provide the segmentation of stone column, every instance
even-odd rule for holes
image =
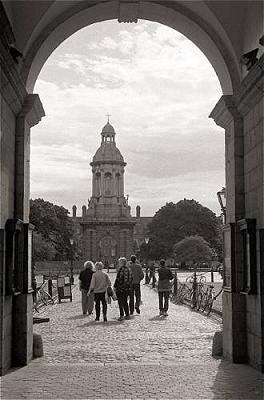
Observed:
[[[15,219],[22,221],[26,225],[29,221],[29,202],[30,190],[29,186],[30,178],[30,128],[37,124],[44,115],[44,111],[38,95],[34,94],[29,94],[26,98],[23,106],[16,119],[15,152],[15,205],[14,209]],[[32,357],[33,345],[33,327],[32,304],[32,292],[28,286],[28,282],[24,282],[22,291],[17,293],[13,297],[13,328],[12,326],[13,335],[12,339],[13,343],[13,351],[12,364],[15,366],[26,365]],[[31,260],[28,260],[28,253],[25,247],[28,239],[25,235],[29,233],[24,229],[15,249],[16,254],[14,258],[15,262],[20,264],[20,270],[26,272],[31,266]]]
[[[30,178],[30,128],[39,123],[41,119],[45,114],[40,100],[38,94],[29,94],[26,98],[23,106],[16,120],[16,135],[15,144],[16,148],[15,175],[15,217],[20,219],[28,223],[29,221],[29,196],[30,190],[29,186]]]
[[[227,214],[227,224],[234,232],[226,237],[224,245],[226,254],[229,247],[232,254],[229,267],[226,259],[224,267],[230,269],[231,280],[223,293],[223,347],[224,357],[235,362],[247,362],[246,317],[246,300],[245,295],[241,293],[243,286],[243,248],[242,237],[236,223],[240,219],[244,218],[245,214],[244,181],[244,152],[243,121],[238,111],[234,97],[229,95],[223,95],[213,110],[210,115],[218,125],[225,129],[225,149],[226,171]]]

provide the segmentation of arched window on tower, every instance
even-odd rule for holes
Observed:
[[[105,190],[105,195],[111,195],[112,191],[112,177],[111,173],[106,173],[104,176],[104,180],[105,186],[104,184]]]
[[[121,177],[119,173],[117,173],[116,176],[116,189],[117,197],[121,197]]]
[[[101,175],[98,171],[95,176],[95,196],[98,197],[101,195]]]

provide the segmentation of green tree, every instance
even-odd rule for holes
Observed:
[[[41,235],[45,242],[50,243],[55,250],[54,260],[67,260],[73,256],[70,240],[73,236],[73,225],[72,221],[68,216],[68,210],[61,206],[55,205],[52,203],[39,198],[40,199],[30,200],[30,221],[35,227],[35,232]],[[34,248],[33,250],[33,258],[34,256]]]
[[[33,232],[33,258],[34,262],[38,261],[53,260],[56,254],[56,250],[52,242],[45,240],[41,233],[35,232]]]
[[[209,209],[203,206],[195,200],[184,199],[175,204],[175,203],[170,202],[157,211],[148,227],[150,234],[149,251],[150,257],[155,259],[172,255],[174,244],[189,236],[197,235],[203,237],[215,251],[217,255],[221,258],[222,254],[222,245],[221,222],[219,218]]]
[[[177,243],[173,247],[173,254],[175,258],[176,262],[195,263],[208,262],[212,261],[213,251],[208,242],[204,240],[201,236],[196,235],[194,236],[190,236],[183,239]]]

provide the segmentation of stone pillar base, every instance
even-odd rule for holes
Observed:
[[[33,355],[33,316],[32,311],[33,303],[32,294],[20,294],[15,296],[13,300],[13,341],[12,345],[13,357],[12,362],[13,366],[21,366],[25,365],[32,359]]]
[[[223,294],[223,354],[224,358],[235,363],[247,363],[247,349],[246,328],[245,295],[238,293],[234,293],[225,291]]]

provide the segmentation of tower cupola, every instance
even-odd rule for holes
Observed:
[[[106,125],[103,128],[101,133],[102,139],[102,143],[115,143],[115,134],[116,134],[114,129],[112,125],[108,121]]]

